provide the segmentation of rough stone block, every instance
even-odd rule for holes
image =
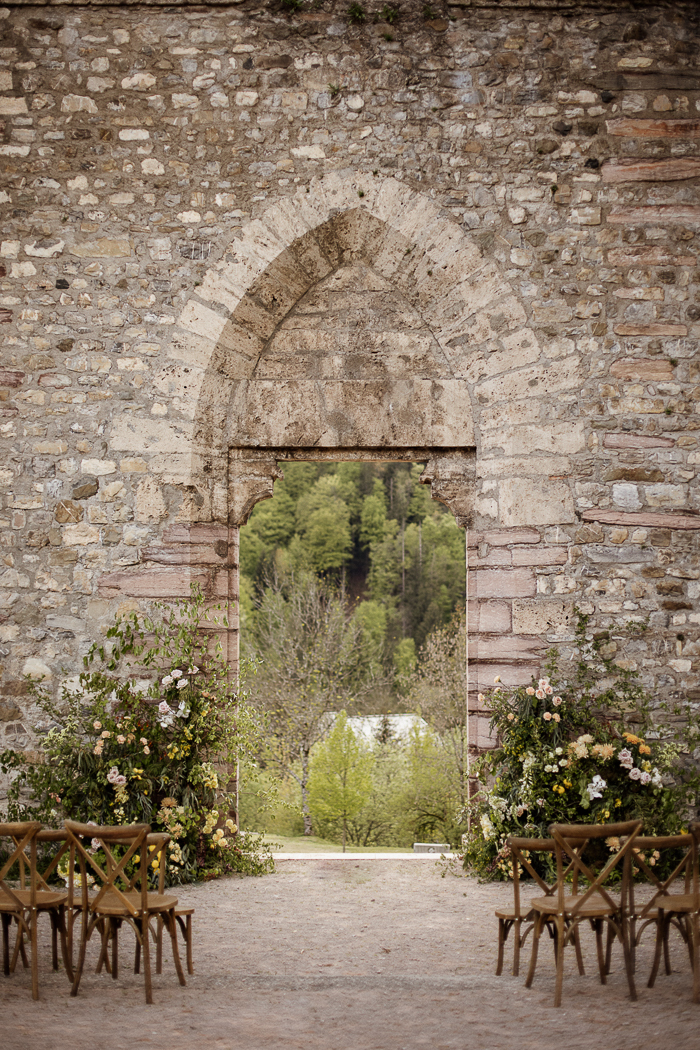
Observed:
[[[646,526],[682,530],[700,530],[700,515],[653,512],[629,512],[601,509],[591,509],[583,512],[582,519],[587,520],[598,521],[602,523],[642,527]]]
[[[605,121],[608,135],[641,139],[646,138],[681,138],[688,139],[700,137],[700,120],[683,118],[670,119],[648,118],[636,118],[624,117]]]
[[[513,631],[519,634],[528,635],[541,635],[573,626],[574,622],[573,602],[565,599],[542,599],[528,600],[518,599],[513,601],[512,609],[513,625]]]
[[[529,544],[540,543],[541,535],[538,530],[531,528],[513,528],[511,529],[489,529],[476,532],[469,530],[468,535],[468,547],[474,547],[486,542],[489,546],[504,546],[514,544]]]
[[[469,571],[469,598],[506,598],[535,596],[536,590],[536,578],[533,572],[525,569],[481,569]]]
[[[648,182],[660,182],[694,178],[700,175],[700,161],[692,158],[686,158],[655,160],[637,160],[629,158],[606,162],[601,169],[603,181],[609,183],[617,183],[637,181]]]
[[[499,484],[499,511],[501,523],[505,526],[566,524],[574,521],[574,510],[573,499],[569,485],[562,481],[521,478],[503,479]]]
[[[539,546],[528,549],[513,549],[512,554],[512,566],[564,565],[568,560],[568,550],[563,547],[554,547]]]
[[[484,633],[506,633],[511,631],[511,605],[510,601],[486,600],[478,601],[474,600],[467,603],[468,626],[470,632],[477,631]]]
[[[655,382],[673,379],[674,369],[670,361],[663,359],[646,359],[620,358],[611,364],[610,373],[617,378]]]

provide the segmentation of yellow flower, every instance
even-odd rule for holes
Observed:
[[[648,745],[641,743],[639,749],[640,754],[644,754],[651,755],[651,749]]]
[[[615,807],[620,807],[622,804],[621,799],[616,799],[615,802]]]

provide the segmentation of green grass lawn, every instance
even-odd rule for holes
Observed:
[[[277,835],[265,834],[265,840],[274,846],[279,848],[279,852],[284,854],[299,853],[311,853],[338,852],[342,851],[342,845],[338,843],[333,843],[314,836],[285,837]],[[412,849],[408,848],[375,846],[364,847],[346,844],[346,853],[381,853],[385,852],[398,853],[413,853]]]

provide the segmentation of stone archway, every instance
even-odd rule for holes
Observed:
[[[491,258],[434,201],[394,180],[359,174],[336,173],[314,181],[245,226],[183,309],[169,348],[171,363],[160,373],[155,386],[190,422],[116,420],[109,443],[118,450],[145,449],[167,461],[168,477],[188,495],[187,521],[164,530],[164,546],[141,551],[143,568],[102,578],[100,590],[142,595],[182,593],[193,578],[228,605],[227,649],[233,665],[237,660],[238,531],[257,501],[271,496],[279,462],[291,457],[375,458],[382,453],[426,460],[433,495],[448,505],[461,524],[494,544],[539,544],[543,536],[531,527],[573,522],[570,456],[585,448],[582,423],[552,411],[552,398],[580,385],[579,358],[570,343],[544,345],[529,325],[527,305]],[[503,598],[501,574],[508,574],[505,598],[535,596],[534,572],[512,566],[534,566],[551,555],[540,549],[531,558],[527,551],[506,569],[483,567],[487,597]],[[516,640],[519,679],[533,670],[539,655],[532,630],[529,639]],[[511,631],[504,618],[496,610],[491,630]]]

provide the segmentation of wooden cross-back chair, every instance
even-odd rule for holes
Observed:
[[[536,869],[530,858],[530,854],[539,852],[555,854],[555,844],[553,839],[541,839],[518,837],[511,837],[506,841],[511,854],[513,870],[513,885],[514,897],[513,908],[498,909],[495,914],[499,921],[498,942],[498,955],[496,975],[501,975],[503,967],[504,950],[511,928],[513,932],[513,976],[519,976],[520,952],[534,926],[535,913],[528,903],[523,909],[521,901],[520,872],[521,868],[525,870],[546,896],[551,896],[556,890],[556,881],[550,885]],[[574,940],[580,973],[584,973],[583,961],[577,933]],[[554,928],[550,922],[546,923],[550,936],[554,937]],[[522,930],[524,923],[526,928]]]
[[[32,993],[34,999],[39,999],[38,976],[38,920],[41,913],[49,913],[52,930],[52,962],[54,970],[58,969],[58,938],[60,934],[63,963],[70,980],[73,975],[66,933],[65,911],[68,897],[66,892],[52,889],[47,882],[66,850],[65,833],[44,831],[39,821],[0,824],[0,838],[8,840],[10,855],[0,870],[0,917],[3,934],[3,971],[7,977],[14,971],[20,955],[25,966],[29,966],[25,948],[25,936],[30,945]],[[61,841],[61,847],[42,876],[37,870],[37,843]],[[9,944],[10,929],[13,921],[18,925],[14,951],[10,959]],[[5,878],[16,864],[18,873],[18,887],[12,889]]]
[[[630,995],[636,1001],[626,908],[631,865],[625,862],[641,829],[641,821],[630,821],[612,825],[551,825],[549,831],[554,841],[557,867],[556,893],[532,899],[529,904],[536,914],[533,935],[532,953],[526,987],[531,987],[535,974],[539,941],[544,925],[550,921],[555,929],[556,957],[555,1007],[561,1006],[564,966],[564,949],[568,943],[576,943],[578,927],[582,921],[589,921],[595,932],[600,980],[605,985],[607,977],[606,962],[602,935],[604,922],[608,924],[622,943]],[[612,836],[622,839],[619,852],[613,853],[599,870],[595,870],[583,859],[590,842]],[[622,866],[622,896],[616,900],[605,887],[616,868]],[[566,884],[570,873],[572,878],[571,892],[567,893]]]
[[[671,971],[668,956],[668,940],[671,923],[675,924],[684,936],[687,942],[693,974],[693,1002],[700,1002],[700,823],[696,822],[690,826],[690,835],[677,837],[690,841],[683,844],[686,851],[684,859],[677,867],[678,873],[685,868],[684,893],[659,892],[655,896],[655,904],[657,911],[656,926],[657,934],[654,958],[648,984],[652,988],[658,972],[662,950],[664,953],[667,973]],[[649,867],[637,856],[633,862],[649,875]],[[670,879],[664,881],[664,890],[668,890]]]
[[[147,860],[148,865],[157,864],[158,880],[158,894],[165,895],[167,861],[166,848],[172,837],[166,833],[149,833],[146,838]],[[103,942],[96,970],[99,974],[103,966],[115,977],[118,968],[118,958],[117,935],[122,922],[117,919],[112,925],[111,930],[103,931]],[[192,953],[192,916],[195,908],[180,907],[179,903],[175,910],[175,918],[179,927],[185,944],[187,969],[190,974],[194,973]],[[156,946],[156,974],[162,973],[162,947],[165,922],[161,913],[157,916],[155,930],[151,921],[151,930]],[[137,937],[135,945],[134,973],[140,973],[141,943]],[[133,891],[139,874],[132,876],[128,887],[129,891]],[[111,961],[108,948],[110,939],[112,943]]]
[[[669,950],[669,934],[671,924],[678,929],[689,951],[692,965],[692,952],[687,923],[687,916],[680,914],[672,914],[665,924],[660,922],[659,901],[670,895],[673,883],[683,877],[685,895],[691,892],[693,836],[688,833],[669,836],[637,836],[629,858],[631,866],[627,908],[633,971],[636,971],[636,952],[644,932],[649,927],[654,927],[656,934],[656,944],[662,943],[666,975],[672,974]],[[682,856],[671,872],[665,878],[661,878],[650,863],[647,853],[657,851],[661,853],[667,850],[682,850]],[[635,868],[644,875],[645,879],[654,889],[649,899],[637,901],[636,896],[634,874]],[[612,934],[609,929],[606,968],[609,973],[610,953]],[[649,980],[649,987],[653,986],[657,970],[653,970]]]
[[[58,942],[60,937],[62,958],[68,978],[73,980],[71,936],[71,922],[72,914],[70,892],[50,886],[49,881],[56,871],[60,862],[69,849],[68,837],[64,829],[52,829],[40,827],[36,835],[37,846],[48,843],[55,843],[60,846],[41,873],[35,864],[35,877],[37,885],[37,913],[47,912],[50,918],[52,942],[52,967],[55,972],[59,969],[58,952]],[[27,880],[31,881],[31,856],[27,858],[25,849],[19,856],[19,884],[21,890],[25,890]],[[9,971],[14,971],[19,954],[26,968],[27,964],[24,942],[25,928],[18,928],[18,935]]]
[[[102,941],[99,966],[106,957],[108,943],[112,942],[111,974],[115,980],[118,975],[118,929],[124,922],[131,926],[143,956],[146,1002],[152,1003],[152,988],[149,935],[151,917],[161,917],[166,922],[171,939],[174,962],[180,984],[186,983],[179,957],[175,913],[177,897],[148,891],[149,850],[148,841],[150,826],[97,827],[66,820],[65,826],[80,867],[81,877],[81,943],[71,994],[77,995],[85,959],[87,944],[96,928],[102,929]],[[105,857],[104,866],[100,865],[84,844],[85,839],[95,840]],[[89,897],[87,879],[88,867],[95,878],[96,893]],[[115,846],[126,847],[122,857],[115,856]],[[136,874],[128,874],[127,869],[133,860],[136,865]]]

